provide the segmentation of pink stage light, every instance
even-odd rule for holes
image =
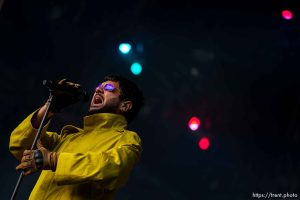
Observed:
[[[196,117],[192,117],[189,121],[188,124],[189,128],[193,131],[195,131],[199,128],[200,124],[200,120]]]
[[[283,18],[287,20],[289,20],[293,19],[293,13],[291,11],[287,10],[283,10],[281,13]]]
[[[207,150],[209,148],[210,144],[210,142],[208,138],[206,137],[204,137],[200,139],[198,143],[199,148],[202,150]]]

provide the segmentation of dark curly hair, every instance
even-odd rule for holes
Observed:
[[[124,113],[124,115],[128,123],[132,122],[136,117],[140,110],[144,104],[144,97],[142,92],[136,84],[132,81],[124,77],[117,75],[109,75],[105,77],[104,78],[104,82],[107,81],[111,81],[118,82],[121,91],[120,100],[123,101],[123,100],[127,101],[132,101],[132,107],[129,111]]]

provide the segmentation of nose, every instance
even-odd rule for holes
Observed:
[[[101,84],[100,85],[96,87],[95,92],[98,93],[103,93],[104,91],[104,90]]]

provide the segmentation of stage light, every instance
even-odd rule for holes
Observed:
[[[142,71],[142,67],[140,63],[136,62],[132,64],[130,69],[133,74],[135,75],[139,75]]]
[[[289,20],[293,19],[293,13],[289,10],[283,10],[281,13],[283,18],[287,20]]]
[[[192,117],[189,121],[188,124],[189,128],[193,131],[195,131],[199,128],[200,124],[200,120],[196,117]]]
[[[136,49],[137,52],[139,53],[143,53],[144,51],[144,46],[141,44],[137,44]]]
[[[209,148],[210,144],[210,142],[208,138],[206,137],[204,137],[200,139],[198,143],[199,148],[202,150],[207,150]]]
[[[131,49],[131,45],[128,43],[121,43],[119,46],[119,48],[120,52],[124,54],[128,54],[129,53]]]

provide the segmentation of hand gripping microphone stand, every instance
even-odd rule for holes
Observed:
[[[39,138],[44,125],[49,112],[49,109],[51,105],[53,97],[52,92],[52,91],[54,91],[49,88],[50,95],[48,101],[47,107],[39,127],[37,133],[33,142],[30,150],[33,150],[36,146],[36,144]],[[22,171],[15,186],[13,193],[11,197],[11,200],[14,200],[17,192],[22,180],[24,171]]]

